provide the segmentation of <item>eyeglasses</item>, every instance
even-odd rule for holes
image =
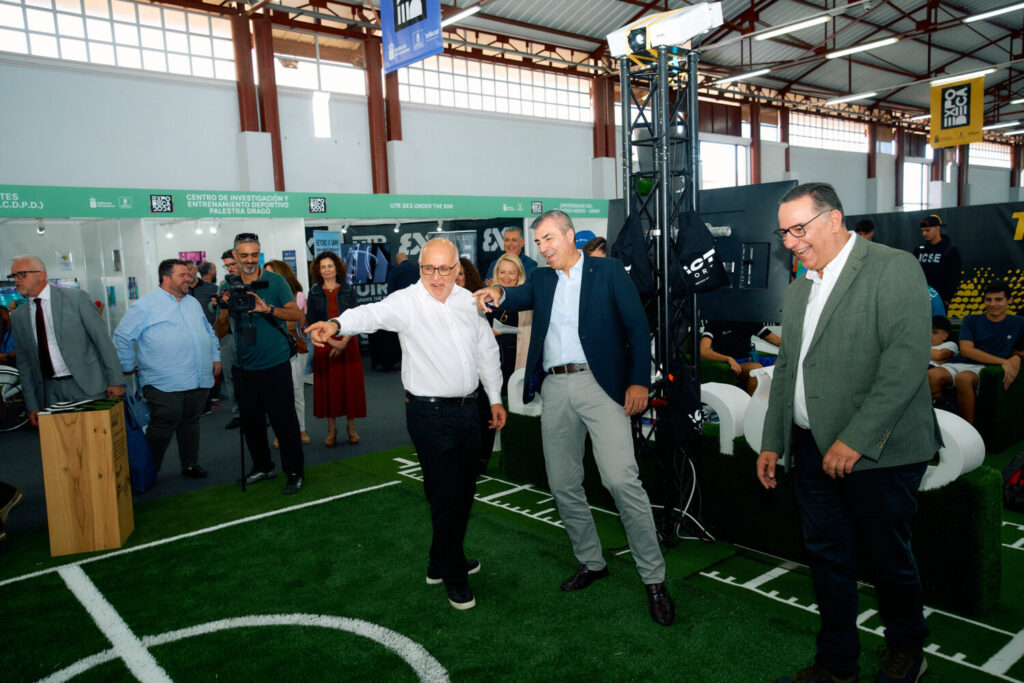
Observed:
[[[234,240],[236,243],[241,242],[259,242],[259,238],[257,234],[248,232],[240,233],[235,236]]]
[[[453,271],[457,268],[458,264],[447,266],[420,265],[419,269],[422,274],[429,277],[433,275],[436,270],[442,276],[446,277],[452,274]]]
[[[772,232],[782,241],[788,234],[795,238],[799,238],[805,236],[806,232],[806,226],[824,214],[832,212],[832,208],[826,208],[810,219],[806,222],[794,225],[789,228],[781,228]]]
[[[44,272],[39,270],[30,270],[26,271],[21,271],[9,274],[8,277],[9,279],[18,280],[24,279],[30,274]]]

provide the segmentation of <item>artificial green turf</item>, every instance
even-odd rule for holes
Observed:
[[[630,556],[608,556],[612,576],[577,594],[557,590],[576,564],[562,529],[477,501],[467,539],[467,552],[483,561],[483,571],[470,578],[479,603],[476,609],[460,613],[448,607],[443,587],[423,583],[430,530],[427,509],[418,481],[397,475],[396,457],[412,460],[409,448],[310,468],[302,496],[282,497],[278,481],[255,485],[244,495],[229,486],[139,506],[135,544],[161,533],[171,534],[391,480],[402,483],[82,566],[136,635],[143,637],[214,620],[257,614],[308,613],[351,617],[386,626],[421,644],[448,669],[452,680],[587,680],[758,681],[793,672],[810,658],[818,616],[702,575],[698,569],[728,573],[740,584],[777,566],[773,559],[726,545],[685,541],[665,554],[680,620],[670,630],[656,626],[647,615],[646,602]],[[309,627],[258,627],[191,638],[150,650],[175,680],[407,680],[409,671],[397,657],[373,642],[351,634]],[[0,649],[0,679],[29,681],[110,646],[54,574],[0,587],[0,609],[22,617],[11,625],[19,646]],[[977,665],[1007,642],[956,619],[932,615],[933,640],[949,655],[962,650]],[[814,601],[806,571],[799,568],[763,586],[808,604]],[[931,681],[993,680],[961,665],[929,655]],[[862,666],[869,680],[880,658],[880,636],[862,632]],[[1024,610],[1014,601],[995,609],[1002,628],[1015,632],[1024,627]],[[133,680],[121,663],[112,661],[76,680]],[[606,546],[619,542],[622,530],[614,516],[596,515]],[[1003,579],[1024,576],[1024,552],[1005,549],[1010,558]],[[862,608],[873,607],[871,591],[862,590]],[[17,558],[10,551],[5,559],[30,564],[37,558]],[[1023,679],[1020,662],[1008,674]]]

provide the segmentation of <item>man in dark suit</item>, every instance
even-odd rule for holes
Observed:
[[[84,291],[51,287],[47,279],[46,265],[37,256],[16,256],[12,262],[12,274],[18,293],[29,300],[11,315],[17,355],[17,362],[23,394],[31,423],[37,426],[39,410],[60,401],[75,401],[124,395],[124,377],[110,336],[90,297]]]
[[[409,259],[408,255],[403,252],[399,252],[396,256],[396,263],[395,267],[391,269],[387,276],[387,293],[390,294],[409,286],[418,282],[420,278],[419,270],[416,263]]]
[[[862,555],[875,588],[889,652],[875,681],[917,681],[927,668],[921,651],[928,632],[922,609],[921,586],[911,545],[911,529],[918,489],[928,463],[941,444],[925,373],[930,353],[930,324],[927,288],[920,268],[910,254],[865,240],[846,230],[841,202],[830,184],[812,183],[793,188],[780,200],[778,233],[787,249],[800,258],[808,273],[790,284],[784,298],[782,342],[772,381],[756,475],[767,490],[776,487],[775,468],[780,456],[793,477],[805,543],[811,555],[811,575],[821,619],[814,662],[793,677],[780,678],[779,682],[834,683],[857,680],[859,651],[856,555]]]
[[[539,390],[543,398],[542,435],[548,481],[579,564],[577,572],[562,585],[562,590],[580,590],[608,574],[595,524],[583,489],[583,460],[585,436],[589,432],[602,481],[613,497],[649,600],[651,617],[666,627],[674,621],[674,606],[664,584],[665,569],[648,496],[640,483],[633,448],[630,417],[647,408],[650,378],[649,329],[640,299],[620,260],[584,256],[575,246],[575,231],[569,215],[555,209],[537,217],[532,226],[537,245],[550,268],[537,268],[523,286],[513,288],[487,287],[476,293],[481,309],[492,303],[510,311],[534,310],[523,398],[528,403]]]

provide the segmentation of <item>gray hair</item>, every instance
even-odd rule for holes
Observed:
[[[559,230],[564,233],[571,229],[575,230],[571,217],[566,213],[557,209],[553,209],[543,213],[535,219],[531,224],[531,230],[535,230],[544,222],[548,220],[554,220]]]
[[[12,258],[12,262],[23,260],[31,261],[33,268],[46,272],[46,264],[37,256],[29,254],[19,255]]]

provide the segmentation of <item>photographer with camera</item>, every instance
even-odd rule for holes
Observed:
[[[294,339],[287,331],[287,321],[300,321],[302,315],[284,278],[259,267],[260,247],[258,235],[251,233],[240,233],[234,239],[234,255],[238,265],[238,275],[227,277],[221,287],[221,309],[217,324],[220,334],[227,327],[229,316],[233,323],[236,345],[233,372],[235,398],[240,410],[240,427],[253,461],[253,469],[240,481],[245,484],[253,484],[276,476],[267,438],[266,423],[268,418],[280,443],[282,467],[287,476],[284,494],[298,493],[303,487],[303,456],[299,425],[294,405],[290,357],[296,353]]]

